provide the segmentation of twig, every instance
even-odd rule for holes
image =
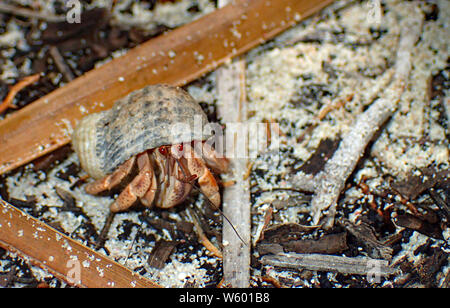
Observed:
[[[266,275],[264,276],[260,276],[261,281],[272,284],[275,288],[283,288],[283,286],[276,278]]]
[[[72,285],[83,287],[159,287],[158,285],[126,268],[114,261],[70,238],[0,199],[0,246],[15,253],[34,264],[51,272],[56,277],[64,280]]]
[[[428,188],[428,192],[435,203],[445,215],[448,221],[450,221],[450,205],[448,201],[446,203],[439,194],[434,188],[430,188],[429,190]],[[449,198],[448,196],[447,199]]]
[[[224,258],[223,262],[225,282],[234,287],[248,287],[250,280],[250,203],[249,183],[247,179],[243,179],[247,169],[247,158],[230,158],[230,179],[235,180],[235,185],[224,188],[223,195],[223,211],[225,216],[230,220],[237,232],[244,242],[235,234],[233,228],[230,224],[224,223],[223,231]],[[225,123],[234,123],[246,120],[246,116],[241,117],[240,114],[246,114],[244,96],[238,75],[243,74],[245,63],[241,60],[219,71],[217,84],[219,92],[218,97],[219,104],[218,111]]]
[[[262,223],[258,226],[256,234],[253,240],[253,246],[256,246],[257,242],[258,242],[264,239],[264,231],[267,227],[272,219],[273,211],[272,206],[269,206],[266,211],[264,217],[263,223]]]
[[[316,118],[317,121],[323,120],[327,114],[331,112],[333,110],[341,108],[348,102],[350,102],[353,98],[353,94],[349,94],[344,98],[339,98],[338,100],[330,102],[330,103],[323,106],[320,110]]]
[[[248,145],[233,138],[234,142],[227,150],[232,152],[226,154],[230,160],[230,169],[231,178],[236,184],[232,186],[225,188],[223,192],[223,210],[224,214],[234,225],[234,227],[244,242],[234,233],[233,228],[230,224],[224,223],[223,228],[223,252],[224,256],[223,263],[225,282],[233,287],[237,287],[244,288],[249,286],[250,279],[250,198],[248,176],[246,176],[249,164],[247,159],[243,157],[231,157],[229,156],[238,153],[237,148],[244,150],[243,153],[247,153]],[[232,123],[245,122],[247,119],[247,113],[245,87],[245,79],[246,63],[244,59],[237,59],[236,61],[218,69],[216,82],[218,91],[218,114],[222,119],[223,123]],[[224,0],[219,0],[218,4],[221,7],[232,1]],[[232,132],[225,132],[228,134]]]
[[[31,75],[24,78],[20,81],[11,87],[11,88],[8,94],[4,100],[0,105],[0,114],[7,110],[9,108],[17,109],[16,108],[18,107],[13,104],[13,101],[17,93],[24,88],[33,83],[39,80],[40,76],[39,72],[38,74]]]
[[[267,255],[262,257],[261,260],[262,264],[285,268],[298,269],[305,269],[317,271],[336,272],[344,274],[351,274],[366,275],[371,278],[384,277],[396,274],[396,270],[389,266],[388,262],[384,260],[373,259],[369,258],[355,258],[330,255],[312,254],[280,253],[276,255]]]
[[[49,52],[53,59],[57,68],[61,72],[65,79],[67,83],[68,82],[72,81],[75,77],[71,70],[70,69],[65,62],[63,57],[56,46],[51,46],[49,50]]]
[[[447,273],[440,286],[438,287],[443,288],[449,288],[450,286],[450,271],[447,271]]]
[[[450,136],[450,99],[449,97],[445,97],[444,99],[445,101],[443,105],[446,113],[447,123],[447,132]]]
[[[95,245],[95,249],[97,249],[97,250],[103,247],[104,249],[104,245],[107,239],[108,234],[113,221],[115,217],[116,213],[109,211],[108,215],[105,220],[105,222],[96,241]]]
[[[244,181],[248,180],[249,177],[251,173],[254,163],[255,162],[251,162],[249,163],[248,163],[246,172],[245,173],[243,176],[243,180],[246,180]]]
[[[187,207],[186,211],[189,216],[189,217],[194,225],[194,228],[200,241],[205,248],[215,256],[218,258],[222,259],[223,257],[221,252],[217,247],[212,244],[204,233],[199,221],[194,211]]]
[[[399,44],[396,63],[394,80],[391,85],[386,91],[383,97],[375,101],[365,112],[358,116],[351,129],[341,142],[337,150],[325,166],[324,171],[318,174],[315,179],[319,181],[318,186],[315,190],[315,195],[312,200],[312,209],[314,213],[313,223],[317,225],[325,213],[326,221],[323,228],[331,228],[334,222],[334,218],[336,210],[337,200],[344,187],[346,180],[350,176],[368,144],[376,132],[395,111],[399,100],[403,92],[411,67],[411,51],[421,32],[423,19],[413,16],[408,19],[404,25]]]
[[[31,18],[35,18],[46,21],[51,22],[60,22],[65,20],[65,16],[59,16],[46,12],[41,12],[12,5],[3,3],[0,3],[0,13],[5,13],[23,17]]]

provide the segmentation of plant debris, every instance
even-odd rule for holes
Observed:
[[[435,168],[431,167],[421,170],[417,170],[417,172],[411,172],[406,179],[400,180],[392,183],[391,187],[403,196],[404,198],[412,200],[417,199],[418,196],[427,190],[432,188],[438,185],[443,188],[445,187],[449,188],[450,171],[449,169],[437,171]]]
[[[159,240],[155,245],[152,251],[149,256],[148,261],[148,265],[155,268],[160,269],[164,268],[165,264],[173,250],[174,250],[177,244],[176,242],[172,241]]]

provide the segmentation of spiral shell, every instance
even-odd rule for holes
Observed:
[[[162,146],[198,140],[204,140],[208,137],[203,134],[202,129],[208,122],[207,117],[199,105],[187,92],[180,88],[167,85],[151,85],[131,93],[125,97],[115,102],[111,109],[87,116],[80,121],[76,127],[72,136],[72,145],[79,158],[82,167],[92,178],[99,179],[109,174],[131,157],[144,151]]]

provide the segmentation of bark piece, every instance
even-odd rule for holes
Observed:
[[[306,253],[331,254],[336,254],[348,249],[346,238],[347,235],[346,232],[341,232],[343,233],[325,235],[320,238],[316,240],[296,240],[283,243],[283,246],[287,252]]]
[[[309,159],[296,171],[300,171],[306,174],[310,174],[315,175],[322,171],[324,166],[328,159],[330,159],[338,147],[340,140],[338,139],[334,140],[330,139],[325,139],[320,142],[318,147]]]
[[[407,213],[397,216],[396,220],[396,224],[403,227],[417,231],[427,236],[432,237],[438,239],[443,239],[442,231],[438,223],[434,223],[434,224],[413,215]]]
[[[388,260],[392,258],[393,249],[385,245],[379,241],[376,237],[372,228],[367,224],[361,221],[358,225],[354,224],[345,218],[341,219],[341,223],[351,234],[357,238],[360,243],[371,257],[377,259],[382,258]]]
[[[449,257],[448,253],[445,252],[439,249],[435,249],[434,253],[430,256],[423,257],[419,262],[417,266],[417,271],[419,275],[421,283],[427,286],[431,286],[435,285],[436,281],[436,274],[446,262],[448,262]]]
[[[151,253],[147,261],[149,265],[150,266],[159,269],[163,269],[165,265],[167,260],[170,256],[176,246],[176,242],[172,241],[159,240],[156,244]]]
[[[394,182],[391,184],[392,188],[402,195],[406,199],[412,200],[416,199],[419,195],[428,189],[432,188],[438,183],[442,182],[450,177],[450,170],[444,170],[439,172],[431,168],[423,169],[420,175],[413,173],[408,176],[407,179]]]

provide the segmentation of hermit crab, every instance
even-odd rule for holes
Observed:
[[[198,130],[199,125],[208,125],[207,117],[198,103],[184,89],[167,85],[152,85],[136,91],[117,101],[111,109],[98,113],[89,115],[82,119],[76,127],[72,137],[73,147],[79,158],[82,168],[95,180],[85,185],[86,192],[90,194],[98,194],[116,187],[124,187],[110,207],[112,213],[126,210],[138,200],[146,207],[170,208],[185,200],[197,181],[199,189],[217,209],[221,203],[218,184],[212,172],[220,173],[227,172],[228,160],[217,153],[208,141],[209,136]]]

